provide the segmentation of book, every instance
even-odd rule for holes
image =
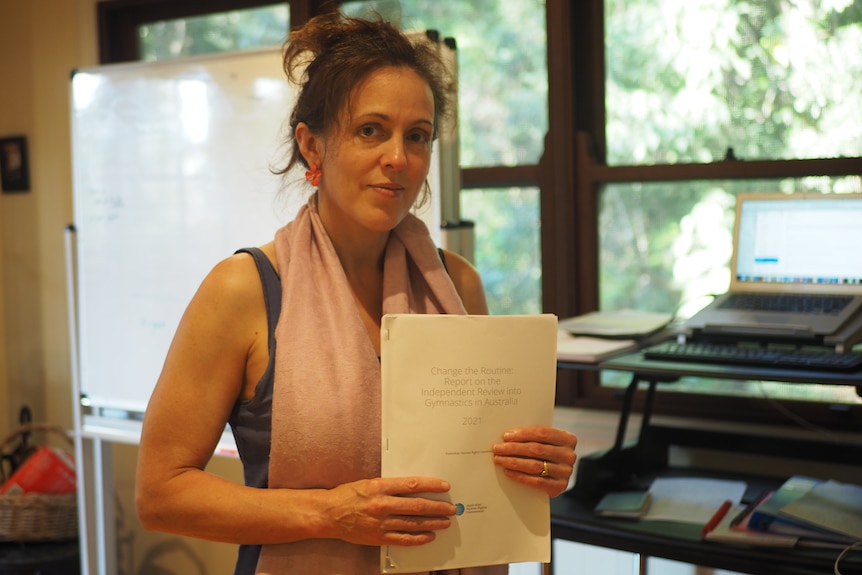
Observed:
[[[815,528],[827,530],[845,536],[852,541],[862,541],[862,486],[829,480],[816,485],[802,496],[779,509],[780,516],[807,523]]]
[[[702,528],[713,518],[717,510],[729,500],[732,505],[741,501],[747,487],[745,481],[698,477],[658,477],[652,481],[649,490],[652,496],[652,501],[648,511],[644,516],[644,520],[659,520],[700,524]]]
[[[846,543],[851,542],[851,538],[844,534],[836,532],[802,520],[782,512],[785,507],[804,496],[825,481],[818,479],[800,475],[795,475],[788,479],[767,499],[754,509],[748,521],[748,528],[759,531],[795,536],[802,541],[817,541],[835,543]]]
[[[635,350],[638,346],[636,340],[607,339],[585,336],[574,336],[563,330],[558,330],[557,345],[557,360],[579,363],[594,363],[611,356]]]
[[[550,426],[553,422],[556,375],[555,343],[558,319],[552,314],[495,316],[408,314],[390,314],[383,317],[381,336],[382,477],[422,475],[444,479],[452,485],[449,493],[422,495],[453,502],[459,510],[448,529],[437,531],[435,541],[421,546],[381,546],[381,573],[414,573],[509,563],[550,561],[550,502],[547,494],[506,477],[501,468],[494,464],[491,449],[507,429],[537,425]]]
[[[762,492],[754,499],[744,506],[742,510],[737,513],[733,518],[730,524],[730,528],[745,531],[749,530],[748,523],[755,509],[770,497],[771,497],[775,491],[767,490]]]
[[[668,325],[673,319],[673,314],[625,309],[613,311],[596,311],[564,319],[559,321],[559,328],[571,334],[609,338],[632,339],[642,338],[654,333]]]
[[[736,505],[731,508],[712,529],[704,530],[703,539],[709,541],[760,546],[781,547],[792,547],[796,545],[799,537],[752,530],[744,526],[744,522],[734,523],[738,519],[740,514],[750,513],[746,505]]]
[[[649,507],[651,500],[651,494],[646,491],[621,491],[607,493],[599,502],[594,509],[594,513],[598,516],[607,517],[619,517],[637,519],[641,518],[645,514]]]
[[[752,529],[763,531],[768,531],[772,523],[786,521],[779,517],[779,510],[787,504],[803,495],[822,480],[800,475],[794,475],[788,479],[768,498],[755,508],[749,520],[748,526]]]

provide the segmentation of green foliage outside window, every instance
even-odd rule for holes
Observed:
[[[819,158],[862,155],[862,3],[851,0],[700,0],[695,2],[639,0],[606,0],[605,35],[607,71],[606,90],[608,163],[612,165],[708,162],[725,159],[729,147],[737,158],[745,160]]]
[[[614,165],[711,162],[724,160],[730,148],[739,161],[862,156],[862,3],[845,0],[702,0],[697,2],[606,0],[607,120],[608,163]],[[860,192],[859,177],[758,181],[612,184],[603,188],[600,219],[601,307],[693,311],[692,304],[707,302],[702,295],[723,291],[729,283],[729,252],[735,194],[742,192]]]
[[[607,71],[606,88],[608,164],[617,165],[722,162],[729,154],[739,161],[862,156],[862,4],[857,0],[701,0],[696,2],[636,0],[606,0],[605,33]],[[860,176],[838,178],[818,177],[747,181],[697,181],[612,184],[604,187],[600,197],[600,308],[609,309],[630,308],[677,312],[687,318],[730,285],[729,266],[735,197],[738,193],[764,191],[838,193],[862,192]],[[807,386],[694,379],[670,387],[675,391],[792,398],[825,401],[861,401],[850,387]]]
[[[285,40],[289,27],[288,3],[279,3],[268,7],[236,10],[201,16],[152,23],[139,28],[139,44],[141,59],[147,61],[280,45]]]

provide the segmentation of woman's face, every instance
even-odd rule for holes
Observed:
[[[330,233],[360,234],[365,231],[388,232],[400,223],[413,205],[423,188],[429,171],[434,127],[434,104],[432,92],[423,79],[408,68],[387,67],[374,72],[356,88],[348,101],[348,109],[341,115],[338,131],[319,141],[321,176],[319,187],[319,203],[321,216]]]

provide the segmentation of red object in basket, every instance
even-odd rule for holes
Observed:
[[[68,454],[59,449],[42,446],[22,464],[0,488],[0,494],[46,493],[53,494],[58,494],[74,492],[76,488],[76,476],[74,462]]]

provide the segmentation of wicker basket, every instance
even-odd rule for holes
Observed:
[[[0,495],[0,541],[5,542],[12,541],[19,542],[58,541],[78,538],[78,528],[77,497],[75,493],[59,494],[28,493],[15,495],[4,494]],[[72,442],[65,430],[57,426],[42,424],[24,424],[0,443],[0,450],[23,434],[36,431],[45,431],[58,434],[71,444]]]

